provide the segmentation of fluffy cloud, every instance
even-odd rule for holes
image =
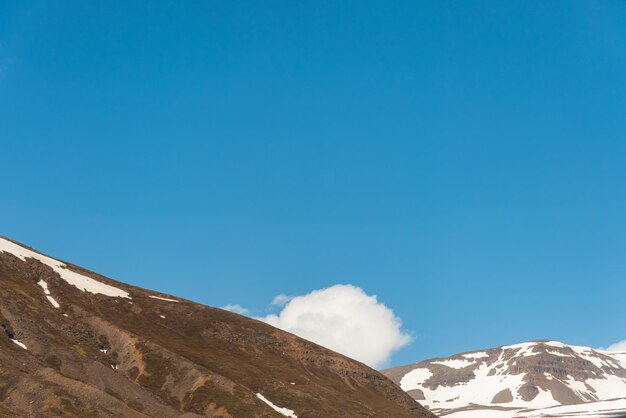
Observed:
[[[276,327],[292,333],[367,364],[372,367],[377,367],[386,363],[393,352],[410,342],[411,338],[408,334],[402,332],[400,319],[387,307],[378,301],[376,295],[367,295],[361,288],[350,285],[336,285],[331,287],[313,291],[307,295],[293,297],[285,301],[284,308],[277,314],[272,314],[260,319]]]
[[[249,310],[237,304],[227,304],[229,305],[222,306],[221,309],[222,309],[239,314],[244,315],[248,314]]]
[[[626,340],[622,340],[624,341],[621,341],[611,345],[605,349],[606,351],[625,352],[626,352]]]

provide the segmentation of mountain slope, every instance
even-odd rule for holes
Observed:
[[[120,283],[73,265],[50,258],[8,239],[0,238],[0,324],[4,332],[0,339],[0,416],[127,417],[299,417],[432,417],[429,413],[384,376],[360,363],[253,319]]]
[[[389,369],[383,372],[417,400],[428,406],[431,410],[442,416],[458,418],[570,416],[603,417],[626,415],[626,353],[603,352],[587,347],[573,346],[554,341],[535,341],[520,344],[458,354],[447,358],[426,360],[412,365]]]

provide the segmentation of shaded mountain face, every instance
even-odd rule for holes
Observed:
[[[299,417],[434,417],[387,378],[367,366],[261,322],[218,309],[120,283],[73,265],[50,258],[12,241],[0,237],[0,417],[24,416],[103,417]]]
[[[520,344],[458,354],[451,357],[427,360],[411,365],[389,369],[382,372],[414,398],[441,416],[460,418],[554,417],[613,417],[626,415],[626,353],[605,352],[586,347],[568,345],[554,341],[535,341]]]

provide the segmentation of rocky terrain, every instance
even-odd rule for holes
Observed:
[[[434,417],[382,374],[362,364],[261,322],[178,298],[120,283],[65,262],[50,258],[11,240],[0,238],[0,417],[189,417],[355,417]]]
[[[432,359],[406,366],[389,369],[383,372],[412,396],[438,415],[453,418],[592,417],[597,418],[626,416],[626,353],[606,352],[586,347],[568,345],[554,341],[534,341],[520,344],[458,354],[447,358]]]

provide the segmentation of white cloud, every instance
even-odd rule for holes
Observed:
[[[237,304],[229,304],[224,306],[220,308],[234,313],[235,313],[243,315],[249,314],[249,310]]]
[[[604,349],[604,350],[609,351],[622,352],[626,351],[626,340],[622,340],[622,341],[615,343]]]
[[[292,297],[278,314],[272,314],[260,319],[276,327],[292,333],[367,364],[372,367],[377,367],[386,363],[393,352],[410,342],[411,337],[401,331],[401,320],[394,315],[393,311],[378,301],[376,296],[367,295],[361,288],[350,285],[336,285],[331,287],[313,291],[307,295]]]
[[[281,307],[286,305],[293,297],[282,293],[276,296],[275,296],[271,303],[271,305]]]

